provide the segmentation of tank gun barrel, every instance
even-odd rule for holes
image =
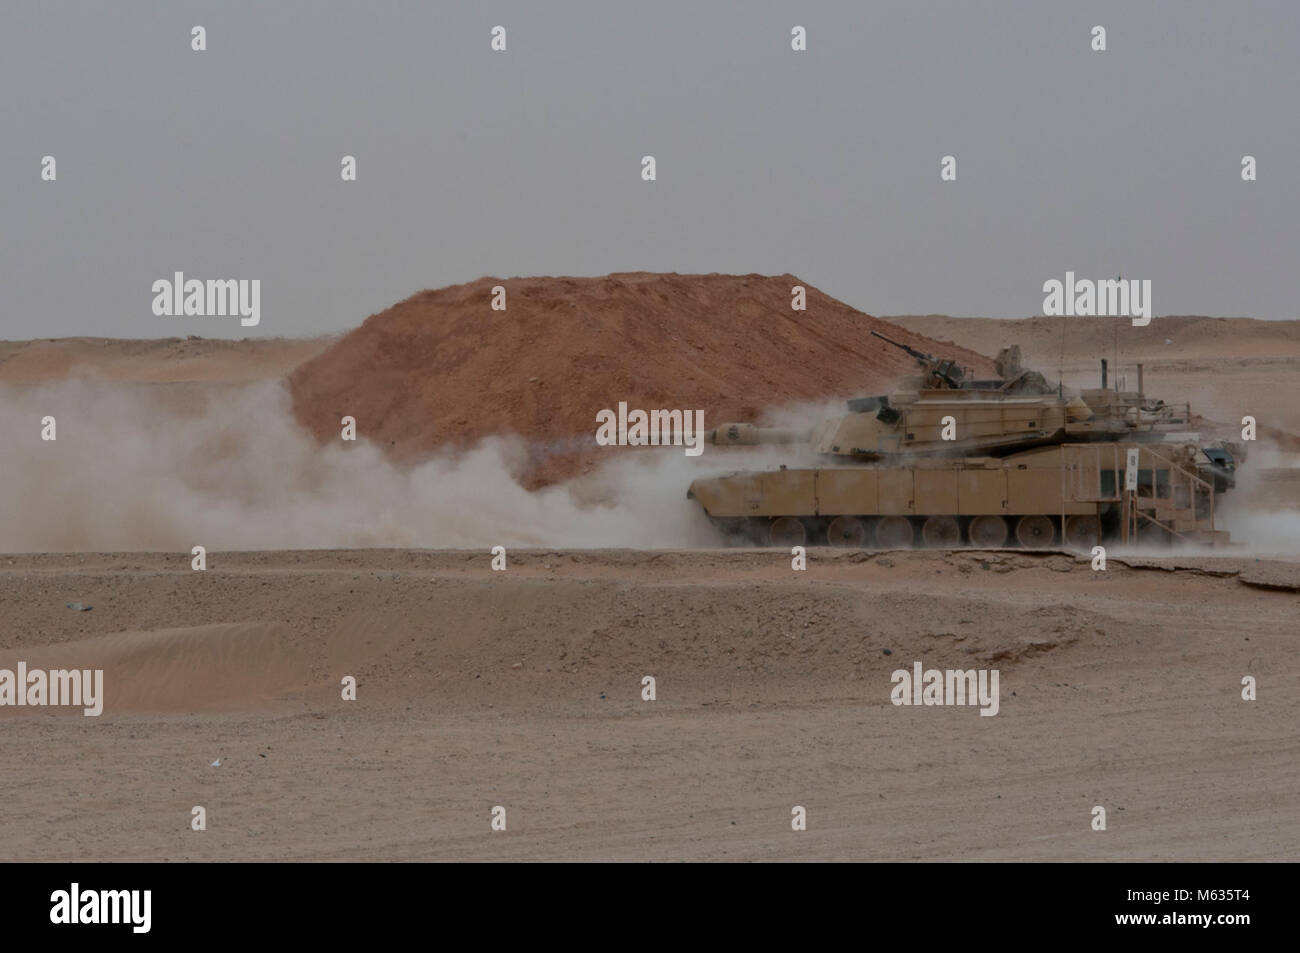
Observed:
[[[874,330],[869,333],[874,336],[897,348],[902,350],[919,361],[928,365],[936,360],[932,356],[919,351],[911,347],[896,341]]]
[[[749,423],[724,423],[720,427],[705,432],[704,441],[709,444],[737,446],[767,444],[788,444],[804,442],[809,438],[809,432],[789,429],[758,427]]]
[[[958,389],[962,388],[963,372],[953,360],[945,359],[941,360],[890,338],[873,329],[870,333],[913,357],[928,374],[931,387]]]

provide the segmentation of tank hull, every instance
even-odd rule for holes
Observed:
[[[907,465],[875,464],[739,471],[694,481],[688,493],[721,528],[767,544],[782,545],[793,540],[811,544],[856,545],[886,544],[969,545],[997,544],[1004,534],[1009,545],[1039,546],[1065,543],[1081,547],[1116,537],[1122,518],[1163,529],[1163,535],[1212,543],[1224,534],[1214,533],[1212,498],[1199,488],[1204,485],[1187,462],[1199,449],[1190,445],[1154,452],[1150,444],[1090,443],[1040,447],[996,458],[918,459]],[[1125,502],[1123,490],[1126,453],[1131,449],[1140,449],[1143,486]]]

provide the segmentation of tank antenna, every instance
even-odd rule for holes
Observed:
[[[1118,352],[1118,336],[1119,316],[1115,315],[1113,321],[1113,342],[1114,384],[1115,393],[1119,393]],[[1116,278],[1122,284],[1122,274]]]
[[[1061,341],[1060,358],[1058,366],[1058,399],[1063,399],[1063,370],[1065,349],[1066,323],[1062,318],[1061,325]]]

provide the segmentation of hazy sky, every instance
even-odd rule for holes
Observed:
[[[1300,318],[1300,4],[1292,2],[718,2],[594,2],[10,3],[0,5],[0,336],[301,336],[345,329],[416,291],[491,275],[598,275],[617,270],[792,273],[866,312],[1022,316],[1042,311],[1042,282],[1065,273],[1151,279],[1155,312]],[[261,279],[261,325],[243,329],[236,318],[154,316],[151,284],[180,270],[188,277]],[[490,51],[490,29],[506,26],[508,52]],[[940,158],[957,157],[957,181],[940,182]],[[1241,157],[1256,156],[1259,181],[1241,181]],[[356,155],[358,181],[342,182],[340,158]],[[658,181],[641,181],[641,156],[656,156]],[[1093,25],[1106,26],[1108,51],[1090,51]],[[790,29],[807,27],[808,51],[792,52]],[[207,28],[207,51],[190,50],[193,25]],[[42,156],[56,157],[57,181],[41,181]]]

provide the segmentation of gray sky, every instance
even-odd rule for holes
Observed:
[[[1292,2],[667,2],[511,2],[0,4],[0,269],[4,290],[0,337],[305,336],[345,329],[416,291],[491,275],[600,275],[614,270],[793,273],[865,312],[1021,316],[1041,312],[1044,280],[1075,274],[1152,279],[1155,312],[1299,318],[1300,5]],[[187,277],[262,279],[261,325],[246,329],[234,318],[153,316],[151,283],[180,269]],[[939,181],[940,156],[957,156],[957,182]],[[492,53],[489,29],[506,26],[509,51]],[[340,180],[342,155],[357,156],[358,182]],[[1092,25],[1107,27],[1107,53],[1090,51]],[[640,157],[656,156],[658,181],[640,181]],[[789,49],[794,24],[808,28],[808,52]],[[1241,181],[1242,155],[1257,157],[1259,181]],[[57,182],[40,181],[43,155],[56,156]],[[193,25],[207,28],[207,52],[190,51]]]

